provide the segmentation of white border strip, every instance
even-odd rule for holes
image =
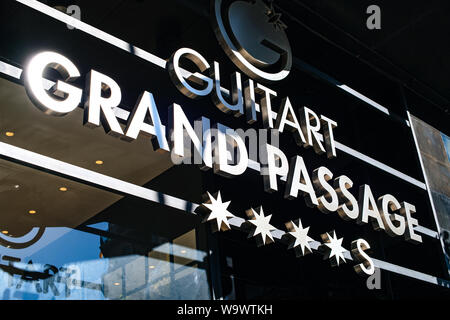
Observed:
[[[118,38],[101,30],[81,21],[66,14],[60,11],[35,0],[16,0],[16,1],[25,5],[55,19],[60,21],[88,34],[108,43],[127,52],[132,53],[137,56],[162,68],[166,68],[166,61],[144,50],[134,46],[125,41]]]
[[[337,87],[343,90],[373,107],[379,110],[389,116],[391,116],[389,109],[381,105],[376,102],[344,84],[340,85],[337,85]],[[407,126],[410,126],[410,122],[406,119],[402,119]]]
[[[4,62],[1,62],[0,60],[0,72],[10,76],[17,79],[20,79],[22,73],[22,69],[19,68]]]
[[[184,200],[149,189],[130,183],[108,176],[86,169],[36,153],[1,142],[0,143],[0,154],[47,170],[61,174],[106,188],[154,202],[163,204],[173,208],[193,213],[195,214],[195,209],[199,206]]]
[[[405,276],[413,278],[426,282],[443,287],[450,288],[450,282],[427,274],[410,269],[406,268],[396,265],[380,260],[372,258],[376,267],[395,273]]]
[[[397,177],[406,181],[424,190],[428,190],[426,184],[415,179],[403,173],[384,164],[357,151],[340,143],[336,141],[336,148],[359,159],[368,163]]]
[[[440,239],[439,233],[438,232],[424,227],[419,225],[418,225],[414,227],[414,230],[418,232],[428,236],[435,239]]]
[[[294,66],[303,71],[310,74],[315,77],[319,78],[332,86],[336,87],[346,92],[356,98],[364,102],[370,106],[384,113],[389,116],[395,116],[391,115],[389,109],[385,107],[364,95],[348,86],[335,79],[329,75],[324,73],[300,59],[294,57]],[[405,119],[402,119],[404,123],[408,126],[410,126],[409,121]]]
[[[343,90],[361,100],[375,108],[384,113],[388,115],[390,115],[390,114],[389,110],[385,107],[379,104],[367,97],[353,89],[344,84],[336,86]]]

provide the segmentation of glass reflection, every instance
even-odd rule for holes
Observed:
[[[97,300],[116,299],[211,299],[207,270],[208,256],[205,250],[205,237],[200,235],[203,229],[196,228],[199,224],[195,218],[158,204],[153,204],[144,200],[115,194],[15,163],[0,159],[0,300],[30,300],[93,299]],[[60,190],[61,186],[66,187],[65,191]]]
[[[4,300],[50,300],[73,299],[79,300],[92,299],[98,300],[113,299],[210,299],[210,295],[205,266],[206,253],[190,246],[195,240],[195,229],[169,242],[159,239],[162,243],[155,247],[145,255],[132,254],[113,256],[133,250],[133,244],[102,237],[92,234],[66,228],[47,228],[40,241],[48,245],[34,251],[32,247],[21,249],[2,248],[0,268],[0,297]],[[100,230],[107,224],[99,224],[94,226]],[[70,262],[75,257],[81,261]],[[41,246],[38,241],[35,246]]]

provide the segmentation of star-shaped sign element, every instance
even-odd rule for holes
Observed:
[[[281,19],[282,14],[280,13],[275,12],[275,7],[274,9],[273,1],[270,1],[268,5],[266,3],[266,9],[265,13],[269,19],[268,18],[268,22],[273,24],[273,25],[276,30],[280,30],[287,29],[287,26]]]
[[[342,247],[343,238],[338,239],[335,230],[322,234],[321,237],[323,241],[323,249],[325,249],[324,259],[330,259],[331,265],[334,266],[339,266],[341,260],[346,263],[343,253],[347,251],[346,249]],[[333,236],[330,235],[333,234]]]
[[[249,237],[255,237],[258,246],[266,245],[267,244],[275,242],[271,233],[272,230],[276,230],[276,228],[269,223],[272,215],[265,216],[264,212],[262,207],[259,207],[259,214],[252,208],[246,211],[246,213],[249,218],[248,222],[251,227],[251,232],[249,233]]]
[[[297,219],[298,220],[288,222],[285,224],[288,231],[286,235],[289,239],[288,249],[294,248],[295,253],[297,257],[300,257],[313,252],[309,243],[315,241],[310,237],[308,235],[309,227],[303,228],[301,220]]]
[[[209,196],[209,200],[201,205],[205,207],[210,210],[210,212],[203,221],[204,222],[211,221],[216,223],[212,223],[213,232],[219,231],[226,231],[231,229],[229,222],[228,223],[229,218],[236,217],[232,213],[228,211],[228,207],[232,201],[223,202],[221,196],[220,191],[216,194],[216,198],[207,191],[208,198]]]

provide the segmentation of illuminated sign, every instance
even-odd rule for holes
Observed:
[[[186,157],[185,151],[193,145],[202,170],[213,169],[215,173],[228,177],[238,176],[245,172],[249,165],[248,151],[244,140],[235,130],[218,123],[211,124],[211,120],[203,116],[193,126],[180,105],[174,103],[168,108],[169,120],[167,124],[162,124],[153,94],[143,90],[123,129],[114,112],[122,100],[121,89],[114,79],[93,69],[88,73],[84,90],[73,85],[73,81],[81,76],[79,70],[70,60],[58,53],[46,51],[34,55],[26,65],[24,80],[27,94],[38,108],[49,115],[64,116],[82,104],[85,108],[83,123],[88,127],[94,128],[102,125],[109,135],[130,142],[136,139],[140,133],[150,136],[154,150],[169,152],[178,157]],[[170,77],[180,92],[192,100],[209,95],[214,105],[223,112],[238,117],[245,115],[249,123],[257,122],[256,111],[261,112],[263,128],[276,130],[281,133],[288,131],[292,132],[298,145],[307,148],[311,147],[319,154],[327,154],[328,158],[336,157],[333,129],[337,126],[336,122],[323,115],[318,115],[308,107],[294,108],[288,96],[283,99],[278,113],[272,110],[271,98],[278,93],[248,78],[243,87],[240,73],[236,72],[232,75],[232,87],[230,91],[221,87],[219,63],[215,61],[211,64],[199,53],[191,49],[183,48],[176,51],[170,59],[167,68]],[[322,166],[309,173],[302,157],[298,155],[288,160],[284,152],[272,144],[264,143],[266,159],[261,162],[261,173],[266,192],[279,192],[279,181],[285,181],[284,195],[286,199],[295,199],[300,195],[304,197],[307,205],[328,214],[336,212],[343,220],[354,220],[358,225],[371,223],[375,230],[383,230],[391,236],[403,236],[408,241],[419,243],[423,240],[413,229],[419,222],[411,215],[416,211],[413,204],[398,201],[393,195],[386,194],[376,199],[369,185],[364,184],[359,187],[359,198],[355,198],[349,190],[353,185],[352,179],[344,175],[336,177],[328,168]],[[263,208],[246,210],[248,227],[260,246],[273,242],[271,231],[275,229],[270,223],[270,216],[265,216]],[[203,205],[210,211],[205,221],[214,222],[214,230],[230,230],[228,220],[235,216],[227,210],[229,202],[223,203],[220,194],[215,198],[209,194],[211,200]],[[286,223],[290,245],[300,256],[312,251],[309,245],[312,239],[308,235],[308,228],[303,228],[301,220]],[[374,264],[365,252],[370,246],[363,238],[352,242],[351,255],[358,264],[355,269],[359,274],[374,274]],[[323,248],[334,266],[344,261],[342,242],[334,231],[322,234]],[[62,78],[48,88],[48,80],[44,79],[46,69],[55,69]],[[193,73],[181,68],[183,58],[192,61],[199,70]],[[236,159],[228,157],[236,152]]]

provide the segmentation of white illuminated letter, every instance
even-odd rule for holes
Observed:
[[[406,202],[402,202],[401,205],[400,212],[406,219],[406,226],[407,226],[405,234],[405,239],[410,242],[415,243],[420,243],[422,242],[422,238],[421,236],[416,234],[414,229],[415,228],[413,227],[418,225],[418,220],[412,217],[411,214],[416,212],[415,206]]]
[[[80,104],[82,95],[82,90],[67,83],[80,76],[79,72],[75,65],[68,59],[60,54],[53,52],[47,51],[36,54],[28,63],[25,69],[25,85],[26,91],[30,98],[37,107],[47,114],[62,116],[72,111]],[[44,83],[43,74],[46,68],[51,68],[59,72],[63,79],[63,81],[57,79],[56,84],[53,88],[55,96],[65,97],[62,99],[57,99],[50,94],[45,90]]]
[[[121,90],[118,84],[111,78],[92,69],[87,76],[86,86],[86,90],[89,97],[85,103],[85,113],[84,124],[90,128],[94,128],[99,126],[101,122],[106,132],[107,133],[114,136],[124,135],[122,129],[114,113],[113,109],[119,105],[121,101]],[[106,98],[102,96],[103,90],[109,90],[109,97]]]
[[[389,209],[393,211],[399,210],[401,206],[397,199],[390,194],[386,194],[378,199],[378,207],[382,214],[382,219],[386,228],[386,232],[391,236],[400,236],[404,234],[405,230],[405,218],[398,214],[393,213],[393,214],[389,213]],[[398,226],[395,225],[394,222],[395,221],[397,222]]]
[[[219,123],[217,125],[217,142],[216,147],[214,153],[215,157],[214,166],[214,172],[222,175],[227,177],[239,175],[245,172],[248,166],[248,155],[244,140],[233,130]],[[238,153],[237,160],[237,164],[228,164],[228,145],[236,146]]]
[[[264,186],[266,192],[273,192],[278,190],[277,183],[277,176],[283,177],[287,177],[289,169],[289,164],[285,154],[279,149],[269,144],[266,144],[267,156],[267,166],[262,173],[263,174]],[[278,159],[281,161],[280,166],[276,165]]]
[[[255,87],[255,91],[259,94],[263,96],[260,102],[261,106],[260,107],[262,115],[263,127],[267,129],[269,128],[273,128],[272,108],[271,101],[271,96],[277,96],[276,92],[258,83],[256,89]]]
[[[162,125],[153,95],[145,90],[140,96],[136,105],[130,115],[127,126],[125,140],[127,141],[131,141],[137,138],[140,132],[149,135],[157,144],[153,146],[155,150],[161,150],[169,151],[169,146],[166,137],[166,129],[164,125]],[[145,122],[146,119],[150,124]]]
[[[307,148],[312,146],[317,154],[321,154],[325,153],[325,149],[320,141],[319,132],[321,127],[321,123],[318,117],[315,112],[310,109],[306,107],[302,107],[300,110],[300,119],[302,128],[305,135],[306,141],[307,142],[303,145]],[[314,125],[311,123],[314,119]]]
[[[334,137],[333,129],[337,127],[337,123],[334,121],[322,115],[321,116],[321,122],[323,129],[323,133],[325,148],[327,153],[327,157],[331,159],[332,158],[336,157],[336,149]]]
[[[307,205],[311,207],[314,205],[318,206],[317,198],[310,178],[304,162],[302,157],[298,156],[294,156],[291,160],[290,166],[291,170],[288,176],[287,184],[285,194],[285,198],[292,199],[297,198],[299,190],[304,196]]]
[[[248,79],[244,84],[244,98],[246,114],[247,123],[251,124],[255,122],[256,122],[257,118],[256,117],[256,103],[255,92],[254,83],[252,79]]]
[[[384,225],[381,217],[378,210],[377,205],[369,185],[360,185],[359,196],[359,200],[360,214],[357,221],[358,224],[368,223],[369,217],[370,217],[372,221],[372,225],[375,230],[384,229]]]
[[[333,173],[326,167],[323,166],[318,168],[313,171],[313,183],[316,189],[316,191],[320,196],[318,199],[318,209],[325,213],[329,213],[337,211],[339,204],[338,197],[336,192],[333,187],[327,182],[333,178]]]
[[[227,102],[224,98],[221,90],[221,86],[219,64],[218,62],[214,61],[214,68],[212,71],[212,76],[214,79],[214,90],[212,96],[213,103],[224,113],[231,113],[238,117],[244,114],[244,101],[242,87],[241,77],[240,73],[236,72],[232,74],[231,79],[232,87],[230,96],[232,101],[232,103]]]
[[[190,60],[203,72],[209,69],[210,65],[202,55],[194,50],[187,48],[181,48],[174,53],[169,60],[167,67],[171,79],[179,91],[189,98],[196,98],[207,95],[213,90],[213,83],[212,79],[197,72],[190,75],[179,66],[181,57],[184,57]],[[197,89],[190,85],[187,80],[194,82],[199,85],[204,85],[205,82],[207,86],[202,89]]]
[[[371,275],[375,272],[375,268],[373,260],[363,251],[370,249],[370,245],[365,239],[359,239],[352,241],[351,246],[351,254],[354,260],[360,264],[354,266],[354,270],[361,275]]]
[[[172,151],[176,156],[184,158],[185,156],[185,148],[191,146],[184,146],[184,135],[186,134],[190,139],[194,147],[195,151],[202,159],[206,168],[212,168],[211,142],[206,139],[211,139],[210,128],[210,120],[202,116],[201,127],[201,132],[196,132],[190,123],[180,106],[174,103],[169,109],[169,123],[171,134]]]
[[[359,212],[359,208],[358,203],[355,197],[348,191],[353,185],[353,183],[351,179],[344,175],[337,177],[334,181],[334,187],[338,196],[340,204],[337,210],[340,217],[346,221],[358,218]]]
[[[301,146],[305,143],[305,139],[301,129],[301,127],[298,121],[290,101],[288,97],[283,100],[281,106],[282,110],[278,114],[275,127],[282,133],[284,130],[285,125],[289,126],[289,131],[294,132],[294,137],[297,145]]]

